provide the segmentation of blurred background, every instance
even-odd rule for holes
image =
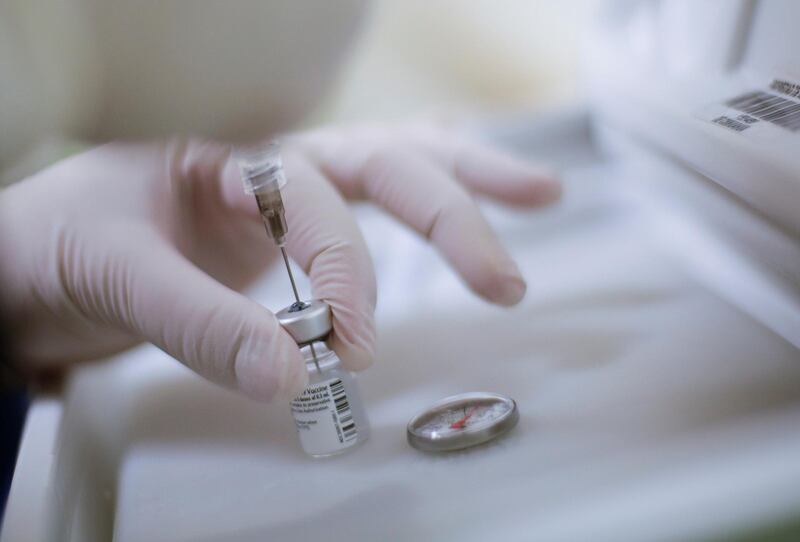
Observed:
[[[582,98],[584,94],[579,83],[580,51],[590,21],[598,6],[597,0],[575,0],[568,2],[541,0],[479,0],[466,3],[450,0],[393,2],[389,0],[379,0],[373,4],[364,30],[334,92],[312,121],[357,121],[381,119],[398,119],[430,112],[448,114],[501,113],[521,109],[532,110],[571,103]]]
[[[309,114],[306,107],[300,128],[330,123],[397,119],[428,114],[468,115],[499,114],[522,109],[535,110],[581,100],[579,52],[590,20],[599,3],[595,0],[575,0],[567,3],[542,0],[478,0],[465,4],[452,0],[394,2],[381,0],[367,4],[360,26],[355,26],[349,52],[331,87],[306,75],[307,84],[318,85],[323,99]],[[0,101],[0,184],[13,182],[62,157],[83,148],[86,139],[106,139],[105,131],[118,136],[138,122],[145,128],[132,131],[134,138],[158,129],[153,117],[166,116],[178,124],[177,102],[136,102],[119,89],[105,87],[99,99],[93,86],[99,67],[95,42],[102,42],[111,63],[102,68],[101,81],[117,81],[125,90],[143,83],[162,95],[181,87],[185,103],[194,78],[160,81],[164,71],[192,57],[191,47],[198,47],[190,39],[175,37],[175,44],[186,40],[188,49],[176,52],[152,73],[131,73],[137,56],[145,63],[153,62],[159,46],[150,51],[147,42],[159,42],[159,19],[178,21],[182,16],[160,5],[151,19],[127,12],[124,20],[111,16],[126,4],[100,9],[98,4],[8,2],[0,8],[0,70],[3,92]],[[314,62],[325,56],[315,51],[313,34],[336,36],[347,19],[362,9],[357,0],[328,11],[337,19],[330,29],[323,26],[328,15],[302,18],[319,9],[312,5],[287,8],[288,26],[305,25],[303,38]],[[207,95],[200,98],[195,109],[209,110],[207,103],[228,104],[206,80]],[[280,75],[286,56],[264,59],[265,66]],[[213,17],[227,17],[235,29],[240,22],[234,12],[221,11]],[[297,45],[295,34],[275,38],[285,51],[287,44]],[[98,120],[90,112],[105,109],[109,114]],[[190,128],[202,133],[208,127],[190,122]],[[263,82],[256,79],[248,88],[257,90]],[[115,107],[125,116],[115,124]],[[226,39],[236,35],[236,30],[226,29],[227,34]],[[187,25],[205,25],[203,21],[187,21]],[[241,60],[241,69],[256,56]],[[171,107],[168,113],[157,111],[159,107]],[[210,29],[221,24],[211,18]]]

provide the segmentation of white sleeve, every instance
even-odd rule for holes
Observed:
[[[125,137],[145,138],[180,133],[224,139],[258,138],[290,127],[319,102],[334,76],[362,18],[364,0],[307,3],[240,0],[221,2],[210,0],[138,0],[132,3],[101,0],[8,0],[0,4],[0,121],[4,133],[0,141],[0,166],[46,136],[54,134],[91,141]]]

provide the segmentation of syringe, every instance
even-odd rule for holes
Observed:
[[[265,144],[237,147],[234,152],[240,171],[245,192],[255,196],[268,236],[275,241],[281,252],[290,281],[297,309],[302,309],[305,305],[300,299],[285,247],[288,230],[281,190],[287,183],[283,168],[279,143],[274,141]],[[320,370],[314,345],[309,344],[316,368]]]
[[[274,240],[279,247],[284,248],[288,229],[285,217],[285,212],[280,190],[287,184],[280,153],[280,147],[278,143],[273,141],[262,145],[242,146],[235,149],[234,154],[238,164],[246,193],[254,195],[264,222],[268,236]]]

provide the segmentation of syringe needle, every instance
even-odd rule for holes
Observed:
[[[292,288],[296,301],[296,305],[302,305],[299,296],[289,262],[285,247],[281,246],[280,248],[290,280]],[[314,347],[312,343],[309,344],[310,349],[317,372],[321,374],[321,370],[319,366],[317,355]]]
[[[293,292],[296,302],[296,306],[302,308],[304,304],[300,300],[296,285],[286,251],[284,246],[280,246],[280,248],[291,284]],[[314,364],[318,373],[321,374],[321,369],[320,369],[316,352],[312,342],[308,344],[312,355]]]
[[[285,247],[281,246],[280,248],[285,264],[286,268],[291,284],[294,296],[298,304],[300,303],[300,299],[293,275],[291,269]]]
[[[315,366],[318,373],[321,374],[321,369],[320,369],[318,361],[317,356],[313,343],[309,343],[309,346]]]

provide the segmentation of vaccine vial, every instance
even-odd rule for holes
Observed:
[[[341,361],[334,351],[328,348],[324,341],[331,331],[330,307],[322,301],[315,301],[296,303],[276,313],[279,321],[298,343],[304,358],[309,377],[308,384],[304,391],[291,401],[291,411],[303,450],[312,457],[325,457],[343,453],[354,448],[368,439],[370,432],[369,422],[360,394],[355,375],[342,367]]]
[[[322,342],[316,342],[301,348],[309,374],[309,384],[301,394],[291,401],[291,409],[302,448],[308,454],[314,457],[324,457],[344,452],[367,440],[370,429],[365,409],[361,400],[356,377],[341,366],[341,362],[337,355]],[[312,344],[314,348],[313,354],[311,350]]]

